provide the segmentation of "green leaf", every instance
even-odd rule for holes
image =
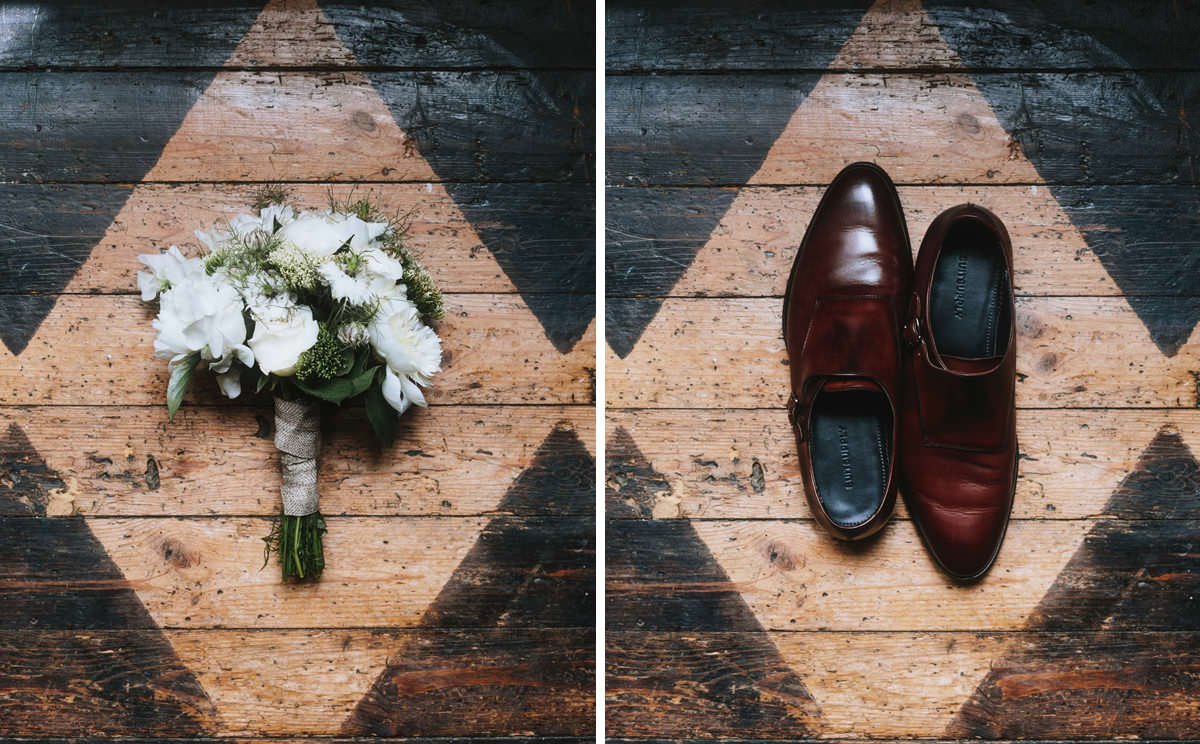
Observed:
[[[365,399],[366,412],[370,424],[382,446],[387,447],[393,443],[399,426],[399,414],[386,400],[382,393],[382,374],[377,382],[373,382],[366,392]]]
[[[319,385],[308,385],[293,377],[293,382],[301,391],[318,399],[338,405],[348,399],[366,391],[373,381],[379,366],[373,366],[352,376],[340,377]]]
[[[255,383],[255,392],[259,393],[267,386],[270,381],[270,376],[259,372],[257,375],[257,379]]]
[[[279,217],[273,217],[273,226],[272,233],[277,233],[281,230],[282,226],[278,218]]]
[[[181,403],[187,390],[196,367],[200,359],[199,353],[193,353],[171,367],[169,381],[167,389],[167,405],[171,422]]]

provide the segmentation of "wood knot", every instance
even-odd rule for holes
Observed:
[[[176,567],[181,569],[190,567],[198,563],[198,557],[191,551],[180,541],[174,538],[165,538],[160,547],[164,560]]]
[[[766,552],[767,558],[772,565],[783,571],[790,571],[805,565],[805,561],[803,556],[795,554],[788,546],[781,541],[777,540],[773,540],[767,545]]]
[[[352,121],[355,127],[366,132],[373,132],[376,128],[376,124],[372,115],[365,111],[355,111],[352,115]]]

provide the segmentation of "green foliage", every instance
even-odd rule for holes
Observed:
[[[442,293],[436,285],[430,275],[416,261],[411,261],[406,264],[403,279],[407,289],[408,298],[416,307],[422,317],[429,320],[443,319],[445,313]]]
[[[368,420],[382,447],[389,447],[394,441],[399,425],[399,414],[386,400],[382,393],[382,386],[386,371],[381,368],[377,371],[376,378],[367,390],[364,399]]]
[[[313,581],[319,578],[325,565],[322,537],[327,530],[322,514],[318,512],[300,517],[284,515],[274,525],[270,534],[263,539],[266,544],[264,551],[264,567],[269,560],[272,552],[278,555],[284,581]]]
[[[176,363],[170,366],[170,376],[167,389],[167,404],[169,415],[169,420],[173,421],[174,416],[181,404],[187,390],[196,367],[200,359],[199,353],[193,353]]]
[[[273,204],[283,204],[287,200],[289,193],[288,188],[282,184],[270,183],[261,186],[255,193],[252,203],[256,211],[260,211]]]
[[[310,385],[318,385],[350,372],[354,362],[354,355],[351,350],[343,346],[325,324],[319,324],[318,338],[315,344],[300,355],[296,370],[296,379]]]
[[[366,348],[359,350],[354,356],[354,361],[348,372],[329,381],[311,385],[295,377],[291,382],[303,393],[323,401],[338,405],[348,399],[364,393],[371,384],[380,366],[370,364],[371,358],[370,350]]]

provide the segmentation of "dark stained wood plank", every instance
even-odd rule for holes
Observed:
[[[821,711],[797,674],[782,661],[766,633],[667,633],[650,630],[606,633],[606,725],[610,736],[697,737],[739,740],[746,736],[792,740],[811,738],[821,726]]]
[[[0,49],[0,68],[142,68],[220,66],[230,61],[241,66],[301,67],[320,65],[447,69],[488,67],[589,68],[594,64],[592,7],[558,0],[525,0],[500,4],[463,0],[433,5],[407,0],[371,4],[323,2],[315,14],[293,3],[267,3],[236,0],[159,3],[156,7],[137,0],[123,0],[101,4],[55,2],[52,7],[18,6],[7,8],[0,22],[0,35],[13,41]],[[334,34],[354,53],[338,57],[314,57],[314,37],[325,37]],[[238,48],[238,56],[230,60],[230,54],[253,24],[256,28],[255,38]]]
[[[254,147],[262,132],[288,128],[298,106],[316,107],[323,98],[349,96],[348,89],[373,87],[399,114],[397,124],[416,140],[422,156],[434,162],[438,180],[479,181],[567,180],[587,177],[592,138],[589,133],[593,78],[591,72],[564,72],[553,75],[549,86],[533,73],[517,71],[374,73],[370,84],[361,75],[338,72],[223,72],[236,78],[221,84],[245,96],[254,90],[260,99],[246,104],[242,128],[207,131],[224,157],[191,172],[159,175],[174,180],[237,180],[281,177],[237,164],[239,147]],[[0,180],[23,182],[139,182],[212,78],[212,72],[16,72],[0,74]],[[334,179],[405,180],[406,168],[388,169],[376,162],[376,174],[339,173]],[[320,157],[304,180],[328,181],[332,176]],[[289,140],[275,142],[275,156],[289,162]],[[560,110],[579,108],[578,121],[562,121]],[[347,130],[356,123],[351,110],[343,116]],[[262,105],[262,94],[280,98],[271,106]],[[361,162],[343,160],[343,166],[358,167]],[[302,162],[301,153],[291,153],[293,161]],[[430,180],[423,172],[414,180]]]
[[[1075,633],[1063,634],[1019,634],[1006,656],[995,663],[985,680],[944,734],[957,737],[1030,739],[1104,737],[1118,735],[1149,739],[1193,739],[1200,736],[1200,642],[1196,633]]]
[[[717,649],[739,649],[733,657],[747,670],[763,665],[745,636],[760,636],[772,653],[782,654],[811,688],[820,706],[813,733],[822,739],[884,741],[895,738],[964,737],[1011,739],[1027,734],[1033,740],[1118,737],[1193,739],[1196,735],[1197,657],[1191,652],[1200,641],[1196,632],[1138,634],[1106,632],[1088,634],[943,632],[933,633],[745,633],[610,631],[606,659],[613,685],[606,707],[610,735],[655,738],[657,728],[685,737],[708,738],[704,719],[689,714],[691,710],[734,707],[754,694],[743,685],[716,686],[727,658],[722,652],[688,660],[671,655],[680,637]],[[951,725],[964,698],[1006,649],[1046,649],[1040,668],[999,661],[995,692],[976,712],[982,725],[976,729]],[[739,739],[758,736],[794,740],[796,735],[775,733],[778,721],[751,721],[730,736]],[[670,688],[641,685],[638,680],[656,680],[662,669],[681,669],[682,677]],[[1019,714],[1034,716],[1024,726]]]
[[[496,734],[523,735],[582,735],[594,729],[595,691],[594,631],[588,628],[565,630],[481,631],[477,630],[413,631],[390,659],[388,668],[342,726],[341,734],[380,736],[470,736]]]
[[[497,736],[527,736],[538,731],[583,736],[592,731],[594,690],[593,632],[589,629],[532,629],[248,631],[168,631],[165,635],[182,656],[205,668],[201,675],[211,703],[170,675],[179,671],[156,666],[153,658],[131,657],[146,664],[139,668],[118,664],[111,649],[144,647],[148,631],[94,631],[48,630],[0,631],[0,646],[10,664],[0,665],[6,688],[20,694],[0,699],[0,729],[5,736],[55,737],[67,727],[82,734],[169,737],[208,733],[226,736],[234,731],[243,736],[336,736],[365,684],[363,675],[398,651],[397,662],[406,666],[397,701],[410,703],[417,720],[405,720],[399,736]],[[90,710],[139,703],[142,728],[95,725]],[[220,729],[199,730],[172,712],[182,704],[220,718]],[[439,716],[438,709],[454,705],[457,716]],[[61,667],[45,665],[62,658]]]
[[[0,736],[40,737],[59,736],[66,730],[92,735],[143,736],[178,736],[210,734],[215,730],[216,710],[205,691],[175,656],[169,643],[158,630],[79,631],[75,630],[53,631],[34,626],[16,631],[0,630]]]
[[[1166,3],[1149,0],[1106,0],[1088,3],[1085,10],[1071,1],[1003,0],[963,3],[956,0],[882,5],[869,17],[863,18],[869,3],[840,0],[800,3],[766,0],[736,5],[708,0],[693,0],[667,5],[628,1],[607,3],[606,55],[609,72],[694,70],[719,71],[779,70],[824,70],[859,24],[868,25],[867,46],[836,58],[834,69],[886,68],[891,67],[1003,69],[1200,68],[1200,58],[1192,41],[1200,27],[1194,2]],[[904,18],[921,12],[920,29],[940,34],[950,46],[927,43]]]
[[[974,99],[976,85],[1025,153],[1034,162],[1040,180],[1054,184],[1073,184],[1198,182],[1193,162],[1200,153],[1200,139],[1189,137],[1189,121],[1200,120],[1200,79],[1184,73],[1028,73],[948,73],[905,75],[919,83],[913,96],[935,96],[946,105],[958,98]],[[821,76],[817,73],[643,76],[614,77],[607,86],[607,179],[611,185],[742,185],[758,168],[781,130]],[[923,153],[923,173],[892,173],[900,183],[1004,183],[1012,171],[1008,150],[989,148],[929,163],[945,147],[945,139],[918,120],[893,122],[903,140],[879,145],[901,147],[906,154]],[[887,83],[897,75],[881,74],[839,75],[836,83],[857,95],[856,106],[885,110],[896,105]],[[796,163],[789,171],[780,164],[763,184],[806,184],[804,159],[836,160],[832,152],[817,149],[775,154]],[[833,110],[811,111],[823,130],[847,126],[846,112]],[[857,159],[872,156],[874,140],[859,143]],[[936,112],[907,107],[905,117],[935,117]]]

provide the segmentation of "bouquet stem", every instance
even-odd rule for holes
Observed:
[[[322,536],[327,529],[320,512],[300,516],[282,515],[275,539],[275,548],[278,553],[284,580],[300,581],[317,579],[324,568],[324,559]]]
[[[317,461],[321,447],[319,402],[311,399],[290,400],[275,398],[275,443],[280,452],[282,476],[281,491],[283,514],[267,541],[267,550],[277,552],[285,581],[311,581],[320,577],[325,564],[322,539],[327,527],[318,507],[317,476]]]

